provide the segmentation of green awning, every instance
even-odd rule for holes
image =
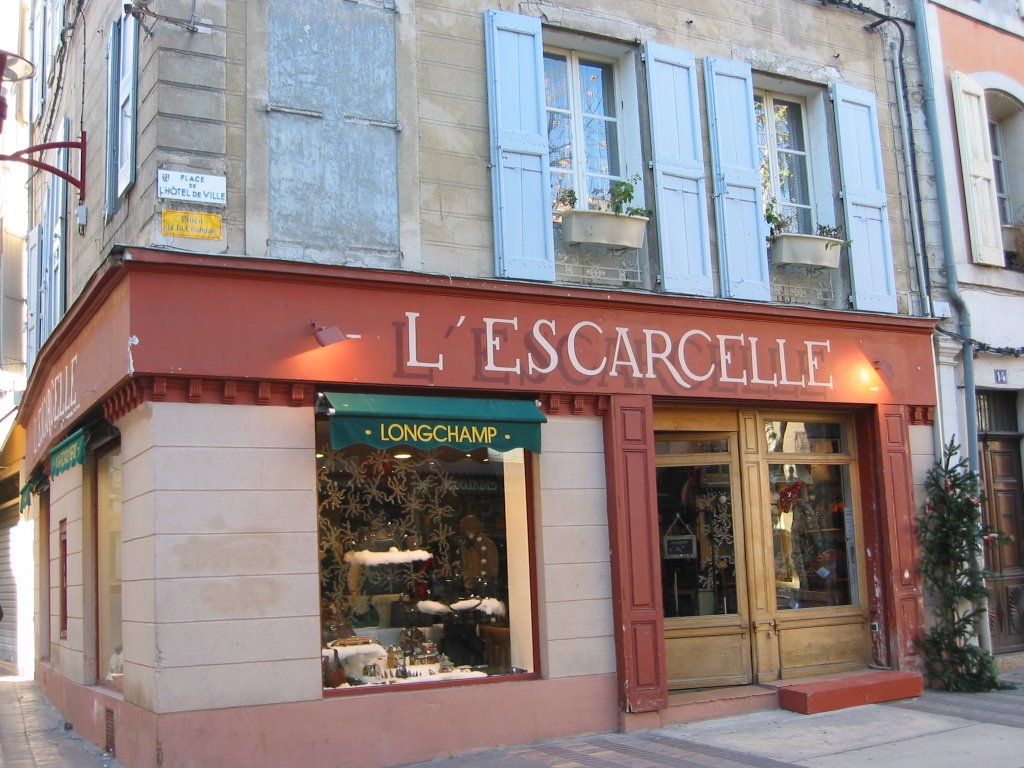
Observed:
[[[324,394],[331,407],[330,416],[331,446],[341,448],[354,443],[362,443],[381,448],[403,445],[424,449],[445,446],[466,450],[482,447],[503,451],[521,447],[535,452],[540,452],[540,424],[547,420],[534,401],[408,396],[329,393]]]
[[[51,477],[58,475],[74,466],[84,463],[86,452],[86,434],[83,429],[79,429],[67,438],[52,448],[50,452],[51,464]]]
[[[37,494],[47,485],[47,481],[41,470],[37,468],[32,474],[21,489],[20,494],[21,498],[20,503],[20,508],[23,509],[31,505],[31,495]]]

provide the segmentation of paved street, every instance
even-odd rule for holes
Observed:
[[[1024,671],[1008,672],[1003,678],[1018,685],[1015,690],[982,694],[956,694],[927,690],[921,698],[881,705],[871,705],[809,716],[775,710],[670,727],[654,731],[573,738],[527,746],[505,748],[416,764],[415,768],[749,768],[777,768],[791,765],[825,768],[1024,768]],[[118,768],[120,764],[70,731],[32,682],[21,678],[0,676],[0,765],[4,768]]]

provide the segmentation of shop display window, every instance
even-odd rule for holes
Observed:
[[[121,501],[121,455],[119,447],[97,457],[95,482],[97,551],[98,677],[103,681],[121,687],[123,675],[122,621],[121,548],[122,526]]]
[[[855,519],[851,501],[847,432],[845,424],[804,422],[766,421],[765,429],[770,459],[768,466],[772,505],[772,528],[777,608],[784,609],[853,605],[858,603]],[[786,461],[779,461],[781,454],[791,454]]]
[[[328,421],[317,420],[318,502],[323,675],[325,688],[352,688],[469,680],[533,672],[533,638],[526,496],[525,451],[519,447],[504,452],[480,446],[466,451],[439,445],[428,450],[409,445],[381,448],[359,443],[332,449]]]
[[[733,614],[737,613],[737,569],[734,526],[734,494],[729,439],[724,437],[693,438],[679,435],[659,435],[655,443],[659,463],[668,461],[674,464],[658,466],[656,471],[662,568],[663,604],[666,618]]]

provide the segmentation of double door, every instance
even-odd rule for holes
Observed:
[[[859,540],[859,516],[854,503],[852,425],[842,416],[810,418],[796,414],[670,409],[656,411],[656,468],[666,663],[670,690],[740,684],[864,667],[868,659],[868,631]]]

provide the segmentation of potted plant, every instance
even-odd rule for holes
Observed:
[[[609,188],[608,210],[588,210],[576,209],[577,198],[574,189],[562,189],[556,200],[556,210],[561,212],[564,241],[572,243],[586,243],[602,245],[612,248],[637,249],[642,248],[651,210],[630,205],[634,199],[636,186],[641,179],[638,173],[628,179],[611,182]]]
[[[769,237],[772,264],[786,264],[822,268],[838,268],[843,245],[849,245],[850,240],[843,239],[843,227],[819,224],[816,229],[816,234],[811,234],[787,231],[792,222],[791,218],[783,215],[774,198],[769,200],[765,210],[765,218],[771,228]]]

